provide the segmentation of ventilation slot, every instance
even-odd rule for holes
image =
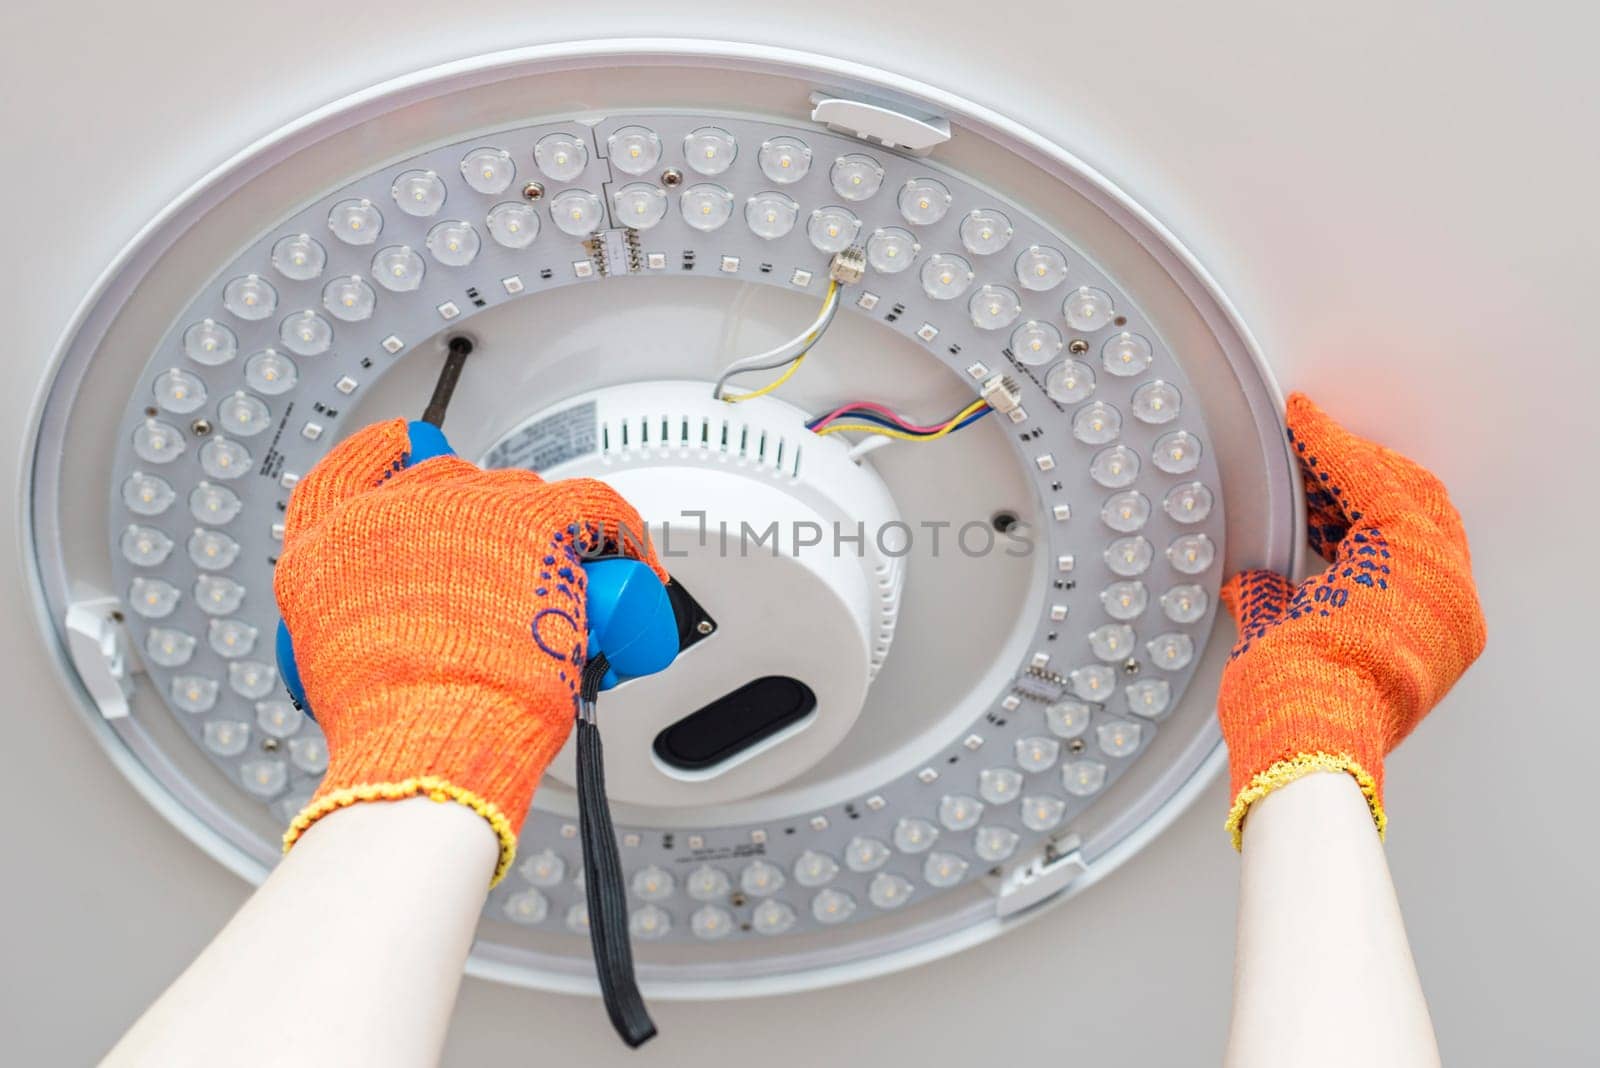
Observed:
[[[788,479],[801,478],[802,443],[765,431],[757,424],[695,413],[650,415],[642,413],[628,418],[600,421],[598,431],[601,454],[618,459],[624,454],[660,455],[663,450],[699,450],[707,454],[718,453],[746,464],[769,469],[769,473]]]

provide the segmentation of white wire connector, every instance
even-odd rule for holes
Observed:
[[[851,246],[834,254],[829,264],[829,277],[834,281],[844,285],[852,284],[861,280],[864,275],[867,264],[864,246]]]
[[[1008,376],[996,375],[984,381],[980,389],[980,396],[996,411],[1002,414],[1008,413],[1017,408],[1021,402],[1020,390],[1016,382]]]

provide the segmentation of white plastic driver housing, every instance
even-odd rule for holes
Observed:
[[[860,716],[867,688],[890,650],[899,608],[908,533],[888,488],[866,460],[852,460],[842,438],[812,435],[799,408],[768,395],[736,404],[714,398],[709,381],[633,382],[581,394],[544,409],[501,437],[481,460],[488,467],[526,466],[553,478],[592,477],[606,480],[640,511],[664,564],[716,622],[715,632],[689,647],[667,674],[628,681],[604,697],[610,791],[615,800],[662,808],[728,803],[771,790],[811,768],[838,745]],[[756,679],[773,675],[796,678],[816,696],[815,712],[710,768],[691,770],[669,765],[652,749],[653,738],[676,720]],[[555,779],[574,784],[574,747],[570,741],[551,767]]]

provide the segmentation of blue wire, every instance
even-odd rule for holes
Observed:
[[[835,421],[865,421],[889,428],[904,430],[904,428],[885,417],[874,412],[864,410],[860,411],[848,411],[840,415]],[[989,414],[993,409],[987,405],[961,421],[951,432],[952,434],[968,426]],[[815,429],[821,420],[813,420],[807,424],[809,429]]]
[[[987,405],[975,413],[969,416],[956,426],[952,432],[962,429],[990,414],[995,410]]]

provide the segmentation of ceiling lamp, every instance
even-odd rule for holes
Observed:
[[[313,791],[328,759],[319,730],[287,701],[273,663],[273,572],[289,492],[333,442],[364,422],[419,412],[450,345],[472,344],[446,427],[459,451],[486,464],[606,478],[637,504],[704,618],[673,669],[607,694],[602,720],[641,983],[652,995],[721,996],[825,984],[905,966],[993,935],[1082,889],[1151,838],[1198,790],[1222,758],[1211,702],[1226,641],[1212,638],[1220,579],[1237,565],[1295,566],[1298,497],[1270,378],[1226,300],[1169,232],[1082,163],[1040,137],[940,89],[819,57],[745,46],[659,41],[566,45],[493,55],[404,77],[305,117],[210,173],[140,233],[88,297],[62,345],[38,413],[26,515],[40,619],[89,722],[121,771],[174,823],[235,871],[259,880],[277,857],[280,828]],[[472,970],[556,990],[592,986],[571,758],[563,754],[534,802],[515,871],[487,900]],[[803,372],[775,393],[730,405],[719,377],[730,362],[778,343],[815,318],[824,329]],[[862,398],[914,413],[989,414],[940,442],[822,433],[829,412]]]

